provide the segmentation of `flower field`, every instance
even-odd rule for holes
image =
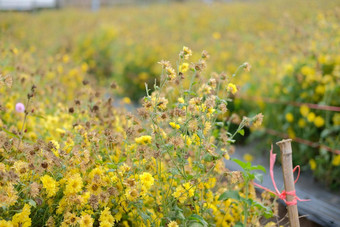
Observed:
[[[262,178],[258,172],[266,169],[235,159],[244,172],[232,172],[225,167],[224,160],[232,158],[235,143],[250,132],[253,138],[259,136],[267,149],[271,143],[283,137],[289,137],[298,141],[294,145],[294,163],[302,166],[302,170],[311,170],[317,179],[333,189],[340,189],[340,114],[339,108],[340,82],[340,9],[338,0],[309,1],[307,8],[305,1],[259,1],[220,3],[206,5],[193,2],[104,8],[97,12],[70,8],[49,11],[25,12],[0,12],[0,218],[0,226],[261,226],[279,226],[276,198],[267,192],[257,195],[252,181]],[[130,113],[123,105],[136,103],[136,108]],[[251,154],[244,159],[251,161]]]

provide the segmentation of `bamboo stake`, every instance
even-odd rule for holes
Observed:
[[[282,163],[282,167],[284,182],[285,190],[286,192],[290,192],[294,191],[295,193],[295,188],[293,171],[292,160],[292,154],[291,139],[288,139],[277,142],[276,144],[280,147]],[[290,225],[292,227],[300,227],[297,205],[291,205],[287,207]],[[295,197],[291,195],[287,195],[286,201],[290,202],[292,201],[296,198]]]

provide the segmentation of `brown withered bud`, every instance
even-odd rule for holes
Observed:
[[[29,154],[32,156],[35,155],[36,151],[33,149],[34,150],[30,150]]]
[[[37,85],[32,85],[31,89],[32,93],[34,93],[37,87],[35,86]]]
[[[34,197],[38,196],[40,191],[40,187],[38,183],[34,182],[30,185],[30,194],[33,198]]]
[[[168,117],[166,113],[162,113],[161,115],[161,119],[164,120],[166,120]]]
[[[219,106],[220,111],[224,114],[225,113],[227,112],[227,108],[225,104],[223,103],[222,102]]]
[[[201,56],[203,59],[208,59],[210,56],[206,50],[203,50]]]
[[[91,124],[88,120],[85,124],[85,126],[89,129],[91,126]]]
[[[54,146],[53,142],[50,141],[47,145],[47,150],[50,151],[53,149],[55,149],[55,144]]]
[[[135,182],[136,183],[134,179],[129,179],[129,178],[125,180],[125,184],[129,185],[131,187],[135,186]]]
[[[13,182],[17,182],[19,178],[19,176],[12,170],[11,170],[8,172],[9,180]]]
[[[223,80],[225,80],[227,77],[226,73],[222,72],[220,75],[220,79]]]
[[[149,113],[146,108],[142,107],[143,108],[138,108],[137,111],[138,115],[143,119],[147,119],[149,117]]]
[[[108,190],[107,190],[110,195],[118,196],[116,195],[118,195],[118,191],[117,188],[113,187],[109,187]]]
[[[181,72],[179,72],[179,75],[180,79],[185,79],[184,74]]]
[[[74,108],[72,107],[69,108],[69,113],[74,113]]]
[[[135,133],[135,131],[133,127],[130,127],[126,129],[126,135],[129,137],[133,136]]]
[[[178,108],[174,108],[170,113],[171,116],[174,117],[180,117],[185,116],[185,110]]]
[[[107,128],[107,129],[104,130],[104,134],[105,136],[109,136],[113,133],[112,132],[111,130]]]
[[[112,82],[110,86],[112,89],[116,89],[118,86],[116,82]]]
[[[176,136],[178,137],[174,137],[170,139],[170,143],[174,145],[174,149],[176,150],[178,148],[183,148],[184,146],[184,142],[182,137]]]
[[[231,122],[235,124],[240,124],[241,120],[240,116],[238,114],[234,113],[233,113],[230,118],[231,118]]]
[[[161,156],[161,151],[159,150],[155,150],[154,153],[154,158],[156,158],[156,159]]]
[[[46,226],[49,227],[55,226],[55,221],[53,217],[54,216],[50,216],[46,223]]]
[[[30,99],[35,95],[32,93],[28,93],[27,96],[28,99]]]
[[[97,210],[98,208],[98,196],[91,194],[90,198],[89,199],[89,203],[94,210]]]
[[[104,192],[100,193],[100,199],[103,203],[107,203],[109,199],[110,195],[108,192]]]
[[[7,134],[3,131],[1,131],[0,134],[0,145],[1,147],[6,140],[7,142]]]
[[[205,60],[201,59],[200,59],[198,63],[195,64],[195,70],[200,71],[204,70],[206,67],[207,66]]]
[[[214,108],[216,104],[215,100],[215,96],[210,96],[205,102],[206,107],[209,108]]]
[[[99,110],[99,106],[98,105],[94,105],[92,109],[93,112],[97,112]]]
[[[78,105],[82,104],[81,103],[80,100],[75,100],[75,104]]]
[[[36,198],[35,201],[38,206],[42,205],[43,201],[41,198]]]
[[[32,163],[29,164],[29,169],[34,170],[35,168],[34,164]]]
[[[45,161],[41,163],[41,167],[45,169],[47,169],[48,165],[49,164]]]
[[[232,171],[227,173],[227,178],[228,182],[230,182],[232,184],[238,184],[243,182],[244,181],[243,177],[242,172],[238,171]]]
[[[212,88],[216,88],[217,83],[215,78],[210,78],[208,82],[208,85],[212,87]]]
[[[5,150],[9,151],[12,147],[12,143],[10,141],[5,141],[3,144],[3,148],[4,146]]]
[[[89,84],[89,81],[85,80],[82,81],[82,82],[85,87],[87,84]]]

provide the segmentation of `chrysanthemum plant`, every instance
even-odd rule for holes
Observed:
[[[233,149],[234,138],[237,133],[243,134],[243,127],[261,124],[262,115],[243,119],[236,132],[228,132],[232,118],[228,113],[228,104],[238,88],[231,81],[237,73],[230,77],[225,74],[214,74],[208,80],[204,72],[208,55],[205,51],[197,63],[188,63],[192,51],[184,46],[175,69],[168,61],[160,61],[163,72],[159,80],[155,83],[152,92],[146,85],[146,96],[142,100],[142,105],[134,114],[112,107],[112,97],[104,102],[99,93],[85,83],[75,102],[75,106],[68,108],[68,113],[63,113],[63,121],[53,121],[57,134],[46,131],[47,118],[41,118],[41,123],[31,128],[38,129],[46,133],[35,132],[40,139],[36,141],[28,139],[24,129],[17,135],[7,130],[0,132],[1,140],[0,173],[0,225],[5,226],[170,226],[241,226],[260,225],[260,218],[272,215],[273,204],[268,195],[258,198],[250,181],[259,176],[250,172],[263,167],[252,167],[251,164],[236,160],[243,168],[244,173],[226,170],[224,160],[228,159]],[[22,129],[30,123],[32,107],[26,106]],[[245,63],[237,70],[248,69],[250,64]],[[67,130],[61,130],[56,127],[62,127]],[[5,125],[3,129],[11,129]],[[66,109],[58,104],[60,109]],[[59,88],[64,89],[66,84]]]
[[[143,108],[137,109],[144,129],[143,136],[136,139],[137,144],[140,139],[148,137],[148,145],[141,155],[138,151],[139,162],[145,161],[145,154],[149,155],[154,163],[156,178],[154,189],[160,196],[158,201],[163,217],[158,220],[160,225],[177,222],[184,226],[189,226],[193,224],[205,226],[210,225],[232,225],[237,224],[241,225],[256,224],[262,216],[271,217],[272,210],[256,200],[255,192],[250,182],[256,178],[260,178],[259,174],[252,173],[253,170],[266,170],[261,166],[256,166],[234,159],[244,170],[243,174],[236,172],[228,172],[224,163],[225,158],[229,159],[229,154],[233,149],[234,138],[237,133],[243,134],[245,126],[257,125],[261,124],[263,115],[259,114],[252,118],[244,117],[239,126],[235,132],[227,132],[232,119],[228,114],[227,103],[232,101],[231,97],[237,92],[237,87],[230,81],[243,69],[248,71],[251,66],[247,63],[242,64],[230,78],[225,74],[215,74],[207,80],[204,71],[209,55],[204,50],[197,63],[187,63],[192,51],[186,47],[180,52],[176,70],[167,60],[159,62],[164,70],[159,81],[155,83],[152,94],[146,84],[146,97],[142,100]]]

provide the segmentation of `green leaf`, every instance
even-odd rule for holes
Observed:
[[[195,223],[191,223],[190,222],[189,227],[204,227],[201,223],[193,222]]]
[[[224,127],[222,126],[224,126],[224,122],[215,122],[216,126]]]
[[[233,226],[236,227],[244,227],[243,223],[239,222],[238,222]]]
[[[17,135],[3,128],[1,129],[11,136],[15,137],[19,139],[21,138]]]
[[[181,220],[185,220],[185,217],[181,211],[179,211],[178,213],[177,211],[176,218],[177,218]]]
[[[37,118],[40,118],[46,120],[46,117],[45,117],[41,115],[33,114],[34,115],[30,115]]]
[[[263,179],[263,175],[259,173],[254,173],[254,176],[256,180],[262,183]]]
[[[246,169],[247,165],[247,163],[242,161],[238,159],[232,158],[231,160],[235,162],[239,165],[244,169]]]
[[[272,217],[273,215],[273,211],[268,207],[261,203],[254,200],[250,199],[251,203],[251,206],[254,206],[262,210],[263,214],[264,217],[267,218],[267,219]]]
[[[202,130],[198,130],[197,133],[197,134],[201,140],[205,139],[204,135]]]
[[[227,191],[221,194],[219,198],[218,199],[220,202],[221,200],[224,201],[228,199],[231,199],[240,200],[240,196],[238,191],[234,191],[234,190],[232,191]]]
[[[190,180],[194,178],[194,176],[189,174],[186,176],[186,180]]]
[[[245,133],[244,129],[242,129],[237,132],[242,135],[243,137]]]
[[[262,166],[260,165],[256,165],[258,166],[253,166],[249,168],[250,171],[255,170],[259,170],[264,172],[265,173],[266,173],[266,169]]]
[[[209,226],[208,225],[208,223],[200,216],[196,214],[192,214],[189,218],[188,216],[188,220],[189,220],[195,221],[201,224],[205,227]],[[197,226],[199,225],[194,225],[194,223],[191,225],[189,226]]]
[[[31,199],[29,199],[28,202],[30,206],[35,207],[37,206],[35,205],[37,205],[35,201]]]
[[[208,153],[204,155],[204,161],[209,162],[213,161],[218,159],[218,157],[216,157]]]

